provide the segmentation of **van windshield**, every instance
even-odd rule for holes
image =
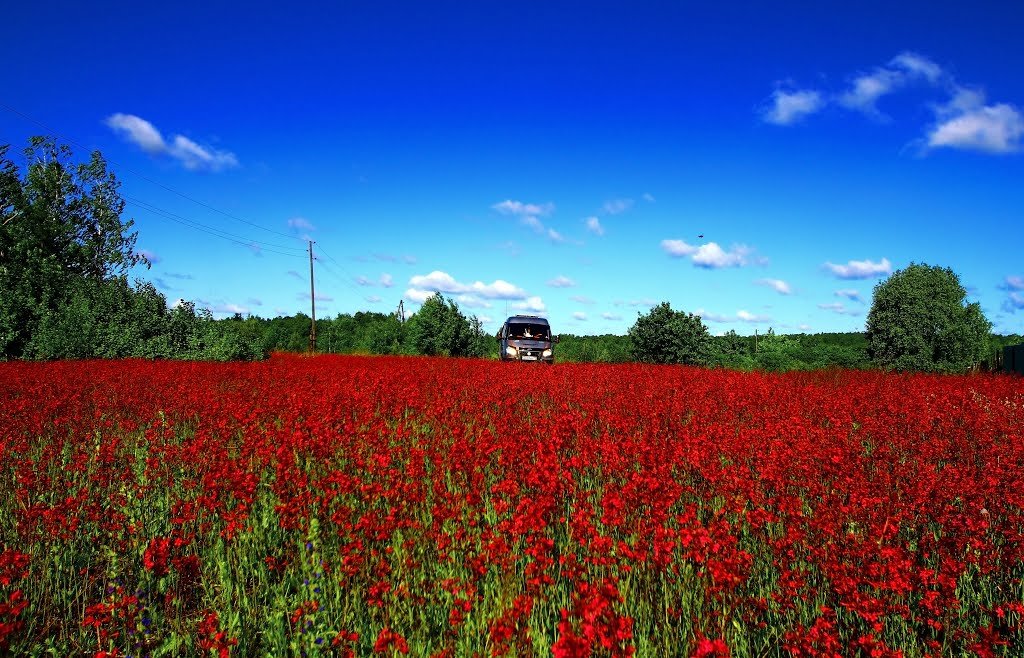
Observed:
[[[547,325],[524,323],[509,323],[508,328],[508,337],[512,339],[522,339],[547,340],[549,332],[549,326]]]

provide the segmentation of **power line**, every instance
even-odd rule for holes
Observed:
[[[130,204],[161,215],[169,219],[177,218],[178,223],[184,223],[188,226],[229,239],[245,241],[247,245],[257,244],[282,249],[293,250],[297,252],[305,252],[303,248],[249,239],[248,237],[232,233],[197,221],[160,208],[148,202],[131,197],[125,196],[125,200]]]
[[[129,203],[169,220],[191,228],[220,238],[249,248],[257,247],[261,253],[264,251],[281,255],[301,258],[303,254],[285,252],[260,246],[254,241],[248,241],[245,239],[238,239],[215,231],[217,229],[211,229],[197,224],[168,212],[136,200],[130,200]]]
[[[148,182],[196,204],[234,220],[274,234],[290,238],[295,237],[286,233],[274,230],[224,211],[159,182],[123,164],[107,158],[108,162],[115,164],[121,169],[129,172]],[[90,149],[81,143],[56,131],[37,119],[7,104],[0,101],[0,107],[26,120],[39,126],[50,133],[88,152]]]

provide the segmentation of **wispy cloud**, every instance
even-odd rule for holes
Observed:
[[[585,296],[581,295],[574,295],[570,297],[570,300],[582,304],[587,305],[591,305],[595,303],[595,300]]]
[[[644,193],[641,198],[645,201],[650,203],[654,203],[656,200],[654,196],[652,194],[648,193]]]
[[[333,301],[333,297],[324,293],[315,293],[315,300],[328,302]],[[310,293],[299,293],[296,299],[310,301]]]
[[[579,321],[585,321],[587,320],[587,316],[585,312],[582,312],[578,311],[572,314],[573,318]]]
[[[683,240],[675,239],[666,239],[661,242],[662,249],[670,256],[676,258],[690,258],[694,266],[709,269],[715,269],[753,265],[762,265],[768,263],[764,257],[755,257],[754,250],[744,245],[734,245],[727,251],[715,242],[711,242],[698,246],[689,244]]]
[[[563,275],[558,275],[558,276],[546,282],[549,287],[561,288],[574,287],[577,283],[570,278]]]
[[[366,297],[365,296],[365,300],[370,303],[378,303],[383,300],[380,297],[376,295],[371,295]]]
[[[1003,310],[1010,313],[1014,313],[1018,310],[1024,310],[1024,294],[1014,291],[1008,292],[1008,294],[1002,305]]]
[[[771,322],[771,318],[766,315],[754,314],[742,309],[738,310],[734,315],[726,315],[710,312],[702,308],[699,308],[693,312],[696,315],[707,321],[717,323],[732,323],[739,322],[755,324],[762,324]]]
[[[784,280],[768,278],[762,278],[755,281],[755,284],[772,288],[773,289],[780,294],[789,295],[793,293],[791,286]]]
[[[846,264],[836,264],[829,262],[824,263],[824,267],[837,277],[843,279],[864,279],[875,278],[892,273],[892,266],[890,262],[887,258],[882,258],[881,261],[875,262],[868,260],[851,260]]]
[[[986,104],[984,92],[957,86],[949,103],[933,107],[937,119],[925,137],[927,149],[950,148],[993,154],[1005,154],[1019,152],[1024,131],[1024,114],[1013,105],[1002,103],[992,105]]]
[[[315,231],[316,227],[307,219],[300,217],[295,217],[287,220],[287,224],[289,228],[299,231]]]
[[[157,264],[162,261],[162,257],[154,251],[147,249],[140,249],[136,251],[136,255],[140,256],[148,262],[152,264]]]
[[[156,127],[151,123],[135,115],[120,113],[116,113],[106,118],[105,123],[111,130],[151,155],[158,156],[168,156],[176,160],[186,169],[190,170],[215,172],[230,168],[237,167],[239,163],[236,156],[231,152],[201,145],[180,134],[174,135],[170,142],[166,141]]]
[[[394,284],[393,277],[388,273],[382,273],[378,281],[379,285],[386,288],[391,288]]]
[[[618,321],[622,320],[622,316],[618,314],[608,312],[604,312],[600,315],[603,319],[611,321]]]
[[[184,273],[179,273],[165,272],[164,275],[170,278],[178,279],[183,280],[193,280],[194,276],[190,274]]]
[[[603,236],[605,231],[600,222],[599,218],[595,216],[587,217],[585,221],[587,230],[592,233],[599,236]]]
[[[825,303],[818,304],[818,308],[836,313],[841,315],[858,316],[863,315],[863,310],[858,308],[847,308],[844,303],[837,302]]]
[[[289,270],[288,272],[287,270],[287,275],[295,279],[300,280],[304,280],[304,276],[303,278],[297,271],[293,270]]]
[[[251,306],[262,306],[263,304],[262,300],[261,300],[257,298],[248,298],[245,302]]]
[[[835,296],[848,299],[854,301],[864,304],[864,300],[860,292],[854,289],[843,289],[835,291]]]
[[[623,213],[631,209],[634,204],[634,200],[627,198],[607,200],[602,206],[603,212],[610,215],[615,215]]]
[[[1019,290],[1024,290],[1024,277],[1011,275],[1006,277],[1004,282],[999,286],[1004,289],[1016,291]]]
[[[938,84],[944,76],[943,69],[927,57],[911,52],[903,52],[895,57],[885,66],[875,68],[872,72],[856,76],[851,83],[851,87],[838,98],[838,102],[845,107],[878,118],[883,117],[876,105],[879,99],[913,83],[920,82],[932,85]]]
[[[820,92],[813,90],[800,90],[788,91],[781,89],[776,89],[773,93],[769,104],[762,109],[761,115],[765,122],[777,125],[791,125],[820,110],[825,106],[825,102]]]

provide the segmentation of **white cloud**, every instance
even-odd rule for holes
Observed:
[[[878,116],[879,112],[876,105],[879,98],[890,93],[903,82],[903,77],[899,72],[884,68],[877,68],[874,72],[856,77],[853,82],[852,88],[839,97],[839,103],[847,108]]]
[[[558,275],[558,276],[547,281],[547,285],[551,287],[560,288],[574,287],[577,283],[564,275]]]
[[[388,273],[384,273],[380,275],[379,284],[383,287],[388,288],[392,287],[394,283],[392,276]]]
[[[696,315],[707,321],[717,323],[728,323],[741,322],[758,324],[771,322],[770,316],[754,314],[742,309],[738,310],[735,315],[724,315],[711,312],[699,307],[694,313]]]
[[[778,88],[772,95],[771,104],[762,111],[762,118],[765,122],[777,125],[790,125],[799,121],[805,117],[818,111],[824,107],[825,103],[823,97],[818,91],[810,90],[801,90],[788,92]]]
[[[603,319],[613,321],[618,321],[622,319],[622,316],[620,315],[608,312],[604,312],[601,316]]]
[[[765,278],[755,281],[756,284],[772,288],[773,289],[780,294],[787,295],[792,294],[792,287],[786,282],[780,279]]]
[[[944,75],[943,69],[937,64],[926,57],[912,52],[906,51],[894,57],[890,62],[890,65],[903,70],[911,77],[922,78],[932,83],[937,83]]]
[[[233,153],[202,146],[191,140],[181,135],[176,135],[172,144],[168,149],[168,154],[180,161],[185,168],[191,170],[207,170],[215,172],[239,166],[237,158]]]
[[[382,299],[382,298],[376,295],[373,295],[365,297],[365,300],[370,303],[379,303]]]
[[[595,300],[585,296],[579,295],[570,296],[570,300],[579,303],[587,305],[591,305],[595,303]]]
[[[642,195],[642,199],[650,203],[654,203],[656,201],[654,196],[649,193],[645,193]]]
[[[560,243],[565,242],[565,238],[558,232],[552,228],[548,228],[547,231],[548,238],[555,243]]]
[[[633,199],[613,199],[605,202],[602,207],[603,211],[608,214],[613,215],[620,214],[632,208],[634,204]]]
[[[904,52],[891,59],[887,67],[878,67],[873,72],[856,77],[853,81],[852,88],[839,97],[839,103],[845,107],[877,117],[881,115],[876,105],[880,98],[904,87],[913,82],[924,82],[930,85],[937,85],[945,75],[941,67],[926,57],[912,52]]]
[[[864,301],[860,292],[854,289],[843,289],[835,291],[834,295],[840,297],[863,303]]]
[[[887,258],[883,258],[878,262],[874,262],[870,260],[850,260],[846,265],[836,264],[827,261],[823,266],[839,278],[844,279],[864,279],[873,278],[892,273],[892,267],[890,262]]]
[[[513,200],[506,200],[492,205],[492,208],[502,214],[518,216],[545,216],[554,211],[554,204],[549,202],[544,204],[539,204],[525,203]]]
[[[676,257],[680,257],[689,256],[693,254],[697,251],[697,247],[689,244],[682,240],[676,239],[666,239],[661,241],[661,246],[663,250],[671,256]]]
[[[738,267],[753,264],[765,264],[765,259],[752,257],[753,250],[744,245],[734,245],[727,251],[723,249],[715,242],[711,242],[698,246],[691,245],[682,240],[674,239],[666,239],[661,242],[662,249],[673,258],[690,257],[695,266],[710,269],[716,269],[728,267]]]
[[[586,321],[587,317],[586,313],[577,311],[572,314],[573,318],[580,321]]]
[[[434,271],[426,275],[417,275],[410,278],[409,286],[404,295],[414,302],[421,303],[437,292],[455,296],[456,301],[465,306],[477,308],[490,308],[491,306],[486,300],[492,299],[513,300],[528,300],[527,293],[521,288],[501,279],[488,284],[479,281],[469,284],[459,282],[448,273],[441,271]]]
[[[806,332],[811,330],[811,325],[805,323],[803,324],[799,324],[797,328],[802,331]]]
[[[521,221],[525,225],[533,230],[538,233],[544,233],[544,225],[537,217],[532,215],[528,215],[523,217]]]
[[[745,310],[741,309],[737,311],[736,317],[739,321],[749,323],[766,323],[771,321],[770,316],[753,314]]]
[[[163,153],[167,147],[161,134],[151,123],[135,115],[116,113],[105,119],[106,125],[124,138],[134,143],[148,153],[155,154]]]
[[[926,148],[953,148],[993,154],[1013,153],[1021,150],[1021,139],[1024,134],[1024,116],[1018,108],[1008,104],[985,105],[984,93],[956,86],[953,96],[947,104],[935,107],[936,121],[926,136]]]
[[[359,276],[355,277],[355,281],[357,285],[366,287],[375,285],[374,283],[364,276]]]
[[[592,216],[585,219],[587,230],[599,236],[604,236],[604,229],[600,222],[599,218],[595,216]]]
[[[133,143],[151,155],[167,155],[179,161],[186,169],[195,170],[219,171],[238,166],[238,159],[233,153],[201,145],[182,135],[178,134],[168,143],[154,125],[142,118],[131,114],[116,113],[105,119],[105,124],[120,136]]]
[[[862,309],[847,308],[843,303],[836,302],[832,303],[826,303],[818,304],[819,309],[827,310],[838,314],[854,316],[858,316],[863,314]]]
[[[287,220],[288,227],[298,231],[315,231],[316,227],[311,222],[304,218],[300,217],[295,217]]]
[[[528,311],[534,313],[546,313],[546,307],[540,296],[532,296],[523,301],[512,304],[512,309]]]

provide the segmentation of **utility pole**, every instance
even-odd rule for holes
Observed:
[[[755,355],[758,351],[758,333],[756,327],[755,329],[755,342],[754,340],[755,348]]]
[[[401,323],[405,323],[404,300],[400,300],[396,313],[396,315]]]
[[[311,353],[315,353],[316,349],[316,325],[315,302],[314,274],[313,269],[313,240],[308,240],[310,270],[311,310],[311,327],[309,343],[309,349]]]

